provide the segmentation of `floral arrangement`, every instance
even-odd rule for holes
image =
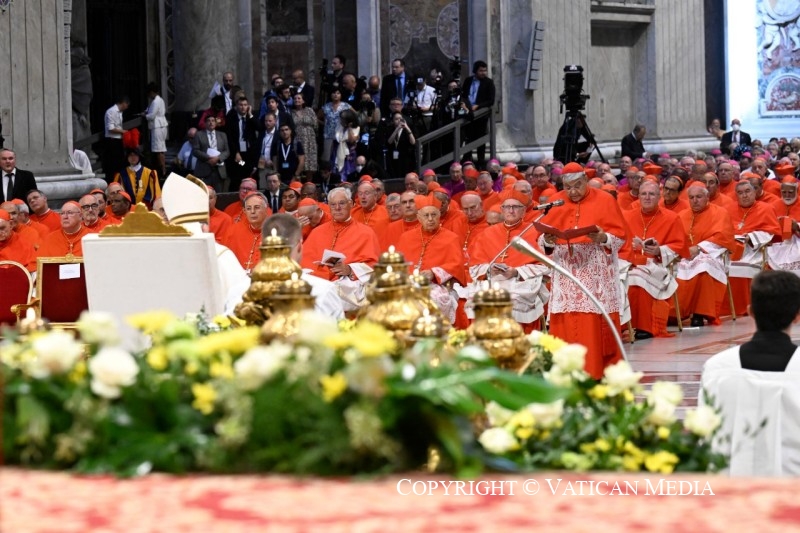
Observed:
[[[134,355],[121,347],[117,325],[109,315],[86,312],[77,324],[79,339],[64,331],[36,332],[25,337],[9,338],[0,350],[4,383],[3,451],[7,463],[133,475],[151,472],[254,472],[265,471],[335,475],[417,469],[428,463],[464,476],[475,473],[492,458],[477,444],[472,426],[488,401],[515,410],[534,402],[549,402],[564,397],[565,391],[536,376],[521,376],[499,369],[481,348],[424,341],[408,351],[401,348],[384,328],[368,322],[336,322],[311,312],[303,316],[303,330],[296,338],[258,345],[259,329],[232,324],[226,317],[210,321],[200,314],[180,320],[167,312],[153,312],[130,317],[129,322],[151,340],[148,348]]]
[[[687,411],[684,421],[677,421],[676,409],[683,399],[680,385],[668,382],[657,382],[645,393],[640,382],[643,373],[633,371],[627,362],[623,361],[606,368],[603,378],[599,383],[583,371],[586,350],[583,346],[566,343],[549,335],[535,332],[529,337],[540,359],[546,361],[544,375],[548,382],[571,391],[567,397],[548,404],[531,404],[520,410],[510,410],[494,402],[489,403],[486,410],[489,426],[478,438],[485,450],[509,459],[523,469],[614,470],[656,472],[666,474],[676,471],[716,471],[727,466],[727,457],[712,450],[712,441],[721,424],[721,418],[713,408],[706,405]]]

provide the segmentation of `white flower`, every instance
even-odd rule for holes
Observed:
[[[711,435],[721,424],[721,418],[713,408],[706,405],[702,405],[693,410],[689,410],[684,421],[684,427],[696,435],[705,438]]]
[[[386,356],[378,356],[380,357],[360,358],[350,364],[343,371],[350,389],[359,394],[377,398],[383,397],[386,388],[385,384],[387,376],[394,372],[395,366],[390,357]]]
[[[488,452],[496,454],[503,454],[509,451],[519,449],[519,443],[510,432],[503,428],[496,427],[485,430],[478,439],[480,443]]]
[[[540,330],[534,330],[526,336],[531,346],[536,346],[539,342],[539,341],[543,334]]]
[[[559,367],[555,366],[551,368],[551,370],[543,373],[544,379],[554,385],[564,387],[570,387],[573,383],[573,378],[571,374],[562,372]]]
[[[489,358],[488,354],[484,349],[479,346],[475,345],[468,345],[461,349],[458,353],[460,357],[467,359],[471,359],[477,361],[485,361]]]
[[[272,377],[283,368],[286,361],[292,353],[294,347],[279,341],[275,341],[267,346],[257,346],[250,349],[239,359],[234,364],[234,369],[242,390],[254,390],[258,388],[266,381]]]
[[[566,373],[576,370],[580,370],[584,368],[585,356],[587,352],[587,348],[579,344],[569,344],[553,352],[553,364],[558,366],[560,370]]]
[[[30,375],[37,379],[43,379],[53,375],[63,374],[72,369],[83,353],[83,346],[70,334],[60,330],[55,330],[33,341],[32,349],[36,357],[27,362],[27,369]]]
[[[676,406],[680,404],[683,398],[683,393],[680,385],[673,382],[656,382],[653,385],[648,395],[648,403],[653,403],[662,400],[672,404]]]
[[[614,396],[637,385],[643,376],[643,372],[633,372],[629,364],[625,361],[621,361],[616,364],[608,367],[605,369],[603,381],[609,386],[609,395]]]
[[[514,414],[514,411],[504,408],[494,401],[490,401],[486,406],[485,410],[490,424],[494,427],[502,426],[506,424]]]
[[[338,333],[339,331],[337,321],[333,318],[313,310],[305,311],[301,314],[300,323],[302,325],[297,334],[297,339],[302,342],[317,344],[321,344],[324,339]]]
[[[115,317],[109,313],[96,311],[92,312],[87,311],[83,311],[76,325],[83,341],[89,344],[94,344],[103,346],[108,345],[117,345],[120,341],[120,337],[118,329],[118,323]]]
[[[648,404],[652,406],[652,411],[647,418],[647,422],[648,422],[656,426],[665,426],[673,423],[675,419],[676,404],[674,404],[661,397],[658,397],[654,399],[652,397],[648,399]]]
[[[121,387],[131,386],[135,381],[140,368],[132,355],[123,349],[114,347],[105,347],[89,360],[88,367],[92,377],[91,388],[94,393],[105,398],[118,398],[121,394]]]
[[[536,427],[549,428],[555,425],[561,418],[563,414],[564,401],[563,399],[549,403],[531,403],[524,408],[533,415]]]

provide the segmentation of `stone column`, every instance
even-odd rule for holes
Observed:
[[[215,81],[221,81],[223,72],[230,70],[234,72],[236,84],[249,78],[246,74],[237,70],[247,63],[239,60],[240,43],[239,26],[240,13],[238,0],[175,0],[173,15],[173,24],[175,68],[175,111],[190,111],[207,108],[209,104],[208,95]],[[252,87],[245,87],[247,91],[252,91]],[[252,70],[249,79],[252,84]]]
[[[16,151],[18,167],[33,172],[40,188],[53,203],[80,196],[103,181],[90,176],[83,176],[70,165],[72,145],[69,43],[72,5],[72,0],[41,0],[37,2],[13,2],[5,12],[0,12],[0,109],[6,146]]]
[[[380,74],[383,70],[381,66],[381,28],[378,3],[373,0],[357,0],[357,41],[359,45],[357,72],[364,75],[371,73]]]

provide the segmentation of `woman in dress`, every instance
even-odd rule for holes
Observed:
[[[310,180],[318,168],[317,141],[316,143],[317,119],[315,113],[311,108],[306,107],[302,93],[297,93],[294,97],[294,107],[292,111],[292,115],[295,125],[295,134],[296,138],[302,145],[305,151],[305,166],[304,170],[306,177]]]
[[[323,148],[321,160],[331,160],[331,152],[333,144],[335,140],[337,126],[340,124],[339,117],[344,110],[352,109],[350,105],[342,101],[342,96],[341,91],[338,87],[334,87],[331,91],[330,96],[331,101],[322,106],[318,112],[318,121],[324,126],[323,133]]]

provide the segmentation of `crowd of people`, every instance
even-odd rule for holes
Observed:
[[[416,139],[431,130],[461,118],[470,121],[464,129],[464,142],[475,140],[486,134],[487,117],[473,118],[475,111],[494,106],[495,90],[485,62],[475,61],[472,75],[461,81],[459,71],[445,84],[439,71],[413,76],[407,72],[403,59],[392,60],[392,73],[381,79],[377,76],[358,78],[346,68],[346,57],[337,54],[331,64],[332,70],[322,73],[320,89],[310,86],[302,69],[293,69],[290,80],[279,74],[272,75],[270,88],[260,98],[252,99],[247,89],[237,85],[233,72],[225,72],[209,93],[210,107],[198,112],[197,122],[186,132],[186,141],[177,154],[178,172],[194,174],[218,192],[236,191],[243,178],[253,178],[263,186],[268,171],[277,171],[284,185],[296,178],[309,180],[329,167],[336,180],[352,180],[356,175],[359,157],[364,159],[376,178],[400,178],[417,167]],[[128,98],[122,97],[106,111],[102,167],[108,181],[125,167],[125,150],[136,147],[139,143],[123,125],[123,115],[131,104]],[[164,103],[154,83],[148,86],[149,105],[142,115],[147,121],[154,169],[163,182],[166,173],[165,144],[167,125]],[[426,148],[424,157],[451,151],[445,142]],[[477,164],[485,165],[485,145],[477,148]]]
[[[588,346],[586,370],[596,377],[621,357],[612,331],[601,314],[608,313],[616,330],[628,330],[638,340],[674,335],[667,325],[702,327],[719,323],[720,316],[748,314],[751,279],[767,269],[800,272],[800,205],[797,201],[800,139],[771,139],[766,145],[744,133],[735,118],[733,131],[720,136],[721,147],[706,153],[691,151],[681,156],[647,153],[642,142],[647,129],[639,124],[622,142],[617,164],[564,162],[549,158],[524,166],[496,161],[454,161],[445,175],[429,169],[420,176],[392,155],[385,165],[360,148],[372,145],[370,126],[382,131],[393,155],[414,144],[415,133],[404,113],[410,99],[430,92],[421,90],[411,97],[402,61],[393,62],[393,73],[382,80],[370,79],[362,88],[344,69],[344,58],[335,58],[333,79],[319,95],[297,69],[289,87],[279,76],[261,102],[250,102],[227,72],[211,91],[212,107],[204,113],[177,155],[183,169],[203,182],[208,198],[208,232],[238,260],[236,279],[256,266],[265,227],[280,229],[297,238],[293,255],[326,294],[339,315],[356,314],[367,302],[367,289],[377,257],[391,246],[404,255],[411,269],[431,280],[431,297],[454,327],[466,328],[473,318],[472,297],[487,281],[507,289],[512,294],[513,316],[528,331],[547,325],[556,336]],[[120,222],[137,202],[169,219],[169,209],[164,209],[158,172],[141,165],[141,152],[135,146],[124,152],[126,165],[113,174],[106,190],[95,190],[53,212],[31,173],[17,169],[12,150],[0,150],[4,197],[0,207],[0,259],[15,260],[35,271],[36,256],[80,256],[82,236]],[[469,111],[494,103],[484,62],[475,62],[474,76],[464,82],[458,104]],[[574,282],[510,245],[517,236],[570,271],[603,305],[599,310]],[[238,190],[238,200],[222,210],[216,208],[217,192]],[[386,194],[386,177],[403,176],[404,191]],[[124,98],[111,114],[114,121],[125,106]],[[241,288],[241,283],[230,280],[222,286]],[[124,135],[112,124],[108,132]]]

